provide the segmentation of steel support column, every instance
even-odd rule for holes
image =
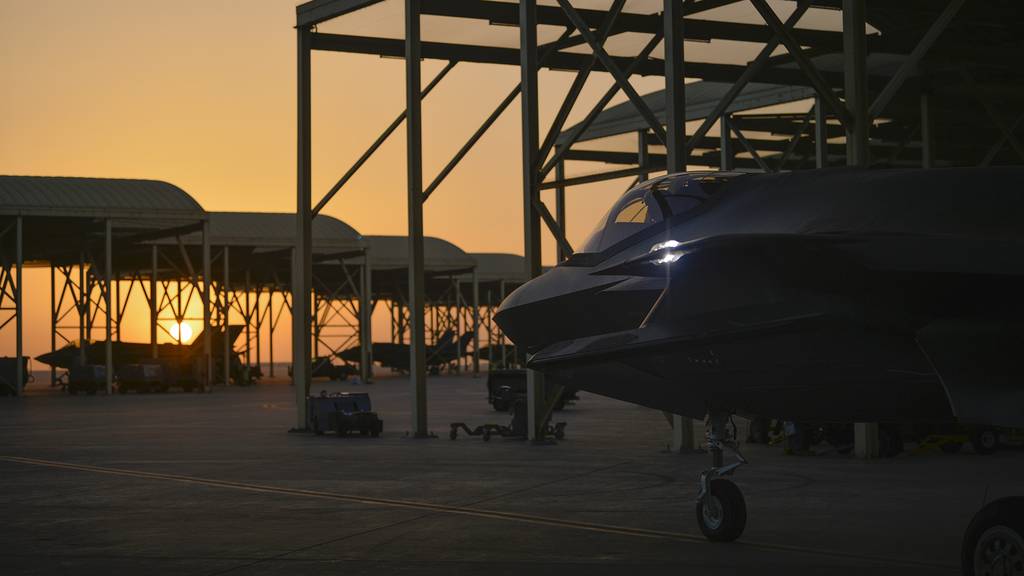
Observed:
[[[105,360],[106,392],[110,395],[113,391],[113,360],[112,337],[112,302],[111,298],[113,277],[112,248],[112,221],[108,218],[105,222],[105,241],[104,245],[105,263],[104,288],[103,292],[105,312]]]
[[[359,305],[360,315],[360,375],[363,383],[369,383],[373,380],[372,359],[372,315],[373,309],[372,286],[372,266],[370,253],[368,249],[364,254],[363,264],[361,268],[360,287],[360,301]]]
[[[669,173],[686,171],[686,151],[685,132],[686,124],[685,101],[683,6],[682,0],[664,0],[663,6],[665,86],[666,133],[667,161],[666,168]]]
[[[78,303],[79,335],[79,359],[81,367],[86,364],[86,348],[85,343],[91,338],[91,334],[87,330],[87,319],[89,315],[88,306],[91,296],[87,290],[86,283],[85,253],[80,251],[79,257],[78,273],[79,279],[78,288],[79,292]]]
[[[276,291],[276,287],[270,290],[268,294],[267,314],[269,319],[268,334],[268,358],[269,378],[275,378],[274,359],[274,330],[275,326],[274,307],[274,295]]]
[[[23,331],[24,327],[23,288],[23,216],[16,217],[15,277],[16,289],[14,294],[15,298],[16,364],[14,389],[19,396],[24,393],[25,378],[24,367]],[[109,390],[109,375],[108,377],[108,392]],[[108,337],[108,351],[110,345]]]
[[[849,122],[845,123],[847,143],[847,166],[867,167],[869,163],[868,152],[869,125],[866,78],[865,25],[865,0],[843,0],[843,27],[845,90],[845,104],[849,117]]]
[[[664,58],[666,129],[666,169],[668,173],[682,172],[687,169],[685,84],[684,67],[684,13],[682,0],[663,0]],[[680,442],[692,444],[692,420],[680,416],[674,416],[674,428],[677,432],[673,437],[683,434],[680,438]]]
[[[158,275],[158,246],[154,244],[151,248],[151,267],[149,285],[150,327],[149,325],[151,353],[153,359],[158,358],[157,332],[158,328],[158,302],[157,297]]]
[[[422,160],[421,57],[420,0],[405,0],[405,60],[406,70],[407,184],[409,263],[410,363],[410,379],[412,387],[412,429],[414,437],[425,438],[429,435],[427,423],[427,392],[426,388],[424,252]]]
[[[261,313],[261,306],[262,286],[257,285],[255,295],[255,303],[253,307],[253,312],[255,316],[255,364],[257,373],[262,376],[261,338],[263,320],[264,316]]]
[[[231,307],[230,274],[230,248],[225,245],[222,252],[223,275],[222,282],[223,303],[222,308],[224,336],[223,355],[223,373],[225,386],[230,385],[231,367],[231,358],[232,344],[230,336],[230,311]]]
[[[541,251],[541,229],[540,214],[536,204],[539,199],[539,176],[536,169],[539,150],[538,81],[537,0],[521,0],[519,4],[522,142],[522,170],[524,231],[524,250],[526,271],[529,278],[540,276],[542,270]],[[532,370],[527,370],[528,435],[530,440],[538,441],[544,438],[542,416],[545,411],[545,390],[543,374]]]
[[[50,350],[56,350],[57,330],[57,325],[59,312],[56,294],[56,281],[54,264],[49,264],[50,278],[50,317],[51,321],[50,342]],[[51,378],[50,383],[51,387],[56,385],[57,372],[56,366],[51,366],[50,371]]]
[[[828,155],[827,140],[828,136],[827,121],[827,114],[824,103],[820,97],[815,97],[814,111],[815,133],[814,137],[815,147],[816,168],[824,168],[828,166]]]
[[[931,108],[931,97],[928,91],[922,91],[920,95],[921,131],[921,156],[922,168],[929,169],[934,166],[934,135]]]
[[[251,372],[252,366],[251,358],[252,354],[251,346],[252,342],[252,329],[253,325],[252,310],[250,299],[251,286],[250,281],[251,277],[250,270],[246,269],[244,272],[244,282],[243,286],[244,298],[243,297],[244,310],[243,315],[245,322],[244,332],[245,336],[245,362],[247,371]],[[316,306],[317,299],[315,294],[313,312],[315,316],[318,307]],[[314,340],[318,345],[318,338]],[[315,354],[319,350],[313,350]],[[314,315],[314,322],[317,320]],[[316,332],[315,326],[313,331]]]
[[[866,167],[869,163],[868,154],[868,131],[869,125],[866,84],[865,21],[865,0],[843,0],[843,30],[845,89],[846,106],[849,113],[850,122],[845,124],[847,141],[846,148],[848,166]],[[874,458],[878,456],[879,440],[878,423],[855,423],[855,454],[862,458]]]
[[[725,171],[734,169],[735,156],[732,141],[730,124],[731,120],[728,113],[721,114],[719,127],[720,133],[720,170]]]
[[[479,297],[479,280],[477,271],[475,267],[472,274],[472,295],[473,343],[474,349],[472,359],[472,367],[474,376],[479,375],[479,368],[480,356],[479,352],[480,346],[479,332],[480,326]]]
[[[310,349],[311,327],[310,294],[312,283],[312,262],[311,161],[311,29],[301,25],[297,30],[297,222],[296,244],[293,251],[292,296],[292,377],[296,406],[296,428],[305,429],[307,425],[306,408],[306,397],[310,383]]]
[[[211,266],[210,243],[210,228],[208,219],[202,222],[202,245],[203,285],[202,300],[204,308],[203,315],[203,335],[204,366],[203,385],[207,392],[212,389],[213,367],[212,361],[211,296]]]
[[[646,130],[637,130],[638,144],[638,153],[637,158],[638,164],[641,169],[646,169],[650,163],[649,158],[647,137],[646,136]],[[637,177],[637,182],[641,182],[646,181],[649,177],[649,173],[645,171],[646,172],[640,172]],[[561,178],[556,174],[556,179],[560,179],[564,178],[564,174]]]

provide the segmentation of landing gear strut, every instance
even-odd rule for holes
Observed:
[[[712,456],[712,467],[699,475],[699,491],[696,506],[696,516],[702,533],[711,541],[728,542],[735,540],[742,534],[746,523],[746,505],[742,493],[736,484],[724,477],[733,475],[736,469],[747,462],[739,452],[734,429],[730,431],[727,425],[728,414],[711,412],[706,434],[706,448]],[[724,466],[723,452],[727,449],[734,454],[738,460]]]

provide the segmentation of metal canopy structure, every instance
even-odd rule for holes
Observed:
[[[184,191],[163,181],[24,176],[0,176],[0,253],[3,267],[0,276],[0,330],[14,321],[17,371],[11,389],[20,394],[24,385],[22,269],[26,266],[50,267],[50,308],[51,348],[56,349],[59,344],[92,340],[94,329],[101,318],[106,347],[106,381],[108,393],[113,383],[112,340],[121,338],[121,321],[133,288],[137,281],[151,309],[151,337],[155,350],[158,301],[154,275],[149,275],[148,292],[137,262],[149,259],[151,241],[195,233],[200,240],[201,268],[192,275],[202,281],[198,293],[203,302],[209,301],[209,269],[208,220],[200,205]],[[205,366],[204,385],[209,385],[210,359],[209,306],[203,308]],[[130,279],[127,294],[121,295],[122,279]]]
[[[312,218],[392,132],[405,122],[407,141],[413,430],[419,436],[426,435],[425,373],[423,367],[424,268],[422,205],[494,122],[518,96],[521,112],[525,271],[530,278],[541,273],[540,242],[542,226],[557,240],[560,258],[573,253],[564,233],[566,185],[648,174],[654,170],[683,171],[690,161],[733,168],[737,163],[768,171],[838,163],[862,167],[900,164],[911,158],[919,164],[1017,162],[1024,156],[1017,133],[1024,97],[1017,57],[1021,50],[1019,6],[1012,0],[969,2],[962,0],[540,0],[313,0],[297,7],[298,87],[298,211],[300,266],[311,271],[312,257],[308,242]],[[311,173],[310,53],[315,50],[405,58],[407,107],[353,166],[314,206]],[[422,167],[422,100],[455,65],[464,63],[518,66],[521,81],[434,179],[424,186]],[[610,161],[594,152],[614,152],[574,144],[617,96],[625,96],[643,122],[631,149],[633,166],[573,180],[566,175],[566,163],[581,160]],[[814,107],[796,112],[731,115],[736,98],[761,84],[813,90]],[[575,75],[551,125],[541,130],[538,111],[538,71],[545,68]],[[530,371],[528,393],[530,437],[539,441],[555,390],[546,390],[540,375]],[[595,72],[615,82],[572,130],[565,129],[582,89]],[[683,77],[729,86],[712,107],[706,105],[699,128],[687,131],[690,91],[697,97],[712,84],[693,87]],[[639,75],[664,77],[663,113],[656,113],[629,81]],[[419,64],[424,58],[449,61],[440,74],[423,86]],[[542,187],[556,190],[555,214],[539,198]],[[293,287],[297,295],[309,291],[308,272]],[[707,138],[712,128],[725,125],[717,146]],[[295,365],[303,364],[309,353],[298,347]],[[295,333],[309,332],[299,313]],[[880,68],[872,63],[880,58],[892,65]]]
[[[623,134],[632,134],[639,130],[648,131],[649,127],[643,117],[637,114],[635,106],[630,102],[624,102],[606,109],[588,126],[572,126],[560,135],[556,142],[560,145],[567,145],[575,132],[582,129],[575,141],[582,142]],[[729,113],[793,102],[814,97],[813,89],[803,86],[787,86],[752,82],[745,87],[726,109]],[[720,82],[699,81],[687,84],[686,121],[702,120],[708,116],[732,85]],[[660,90],[643,96],[644,100],[658,119],[664,124],[666,113],[665,90]]]
[[[473,269],[477,263],[475,259],[453,243],[434,237],[424,237],[424,273],[430,276],[445,276],[456,275]],[[408,238],[404,236],[389,236],[372,235],[364,237],[372,257],[372,268],[376,276],[382,277],[389,273],[397,278],[396,271],[403,272],[409,268],[410,260]]]
[[[1019,18],[1011,15],[1007,3],[993,2],[963,6],[964,2],[894,3],[868,2],[865,19],[881,32],[869,46],[864,62],[870,96],[868,141],[870,167],[996,164],[1019,163],[1024,159],[1012,146],[1021,117],[997,115],[993,102],[1011,111],[1023,108],[1021,71],[1004,60],[1002,50],[1019,49],[1020,41],[1011,30]],[[707,120],[715,125],[704,125],[688,139],[688,164],[706,167],[768,171],[845,164],[847,155],[843,125],[823,106],[801,101],[818,95],[812,87],[751,82],[724,83],[703,81],[687,84],[686,121]],[[574,176],[544,186],[559,188],[633,175],[645,176],[664,170],[665,152],[643,115],[629,101],[603,111],[591,122],[569,128],[559,136],[558,143],[567,148],[562,159],[618,165],[615,170]],[[823,46],[805,50],[808,63],[823,76],[842,74],[847,62],[841,46],[831,50]],[[664,90],[643,97],[659,121],[664,122]],[[774,70],[799,70],[800,66],[791,56],[774,64]],[[841,9],[841,1],[811,3]],[[788,112],[779,112],[778,104],[795,103]],[[998,25],[999,13],[1009,19]],[[936,138],[936,126],[945,132]],[[918,38],[916,46],[907,39]],[[899,49],[897,54],[882,49]]]
[[[530,280],[526,270],[524,256],[504,253],[472,253],[477,263],[474,276],[461,277],[463,297],[474,304],[475,315],[474,319],[477,326],[486,333],[485,344],[480,346],[481,335],[476,336],[474,350],[474,361],[478,364],[480,359],[487,359],[489,367],[509,368],[518,364],[515,348],[508,340],[494,321],[494,315],[503,299],[516,288]]]
[[[458,338],[465,330],[477,327],[477,322],[464,322],[471,305],[459,292],[460,276],[474,271],[476,260],[451,242],[436,237],[423,237],[422,281],[424,318],[424,337],[435,343],[446,332],[451,331]],[[367,236],[373,291],[372,309],[382,300],[388,308],[391,342],[403,344],[411,341],[412,308],[410,304],[411,290],[408,273],[412,261],[409,248],[409,238],[402,236]]]
[[[217,326],[225,327],[232,312],[244,320],[244,344],[240,352],[247,367],[262,367],[262,333],[265,325],[269,328],[268,340],[270,376],[274,376],[273,336],[285,309],[291,309],[290,292],[295,234],[294,215],[285,213],[250,212],[209,212],[209,242],[213,256],[216,297],[213,302]],[[333,217],[321,216],[315,221],[313,231],[313,309],[315,313],[312,345],[314,350],[325,348],[333,353],[359,342],[365,354],[369,354],[368,321],[362,317],[370,302],[366,273],[366,241],[353,227]],[[179,239],[189,253],[199,249],[201,237],[193,233]],[[228,360],[231,354],[231,343],[225,342],[223,369],[223,382],[230,381]],[[165,240],[154,243],[160,245],[174,245],[178,240]],[[365,370],[361,377],[369,379],[369,372]]]

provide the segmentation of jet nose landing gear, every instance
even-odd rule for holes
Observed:
[[[746,506],[744,497],[736,484],[724,477],[732,475],[735,470],[747,462],[740,453],[735,438],[735,428],[730,432],[727,427],[728,416],[723,413],[711,413],[706,435],[708,452],[712,455],[712,467],[699,475],[699,491],[696,506],[696,515],[701,531],[709,540],[719,542],[729,542],[738,538],[744,530],[746,522]],[[735,454],[737,461],[723,466],[723,453],[726,448]]]

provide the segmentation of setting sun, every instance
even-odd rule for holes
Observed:
[[[179,341],[179,333],[181,343],[186,343],[190,341],[193,335],[193,328],[187,323],[175,323],[171,325],[169,332],[171,336],[175,341]]]

